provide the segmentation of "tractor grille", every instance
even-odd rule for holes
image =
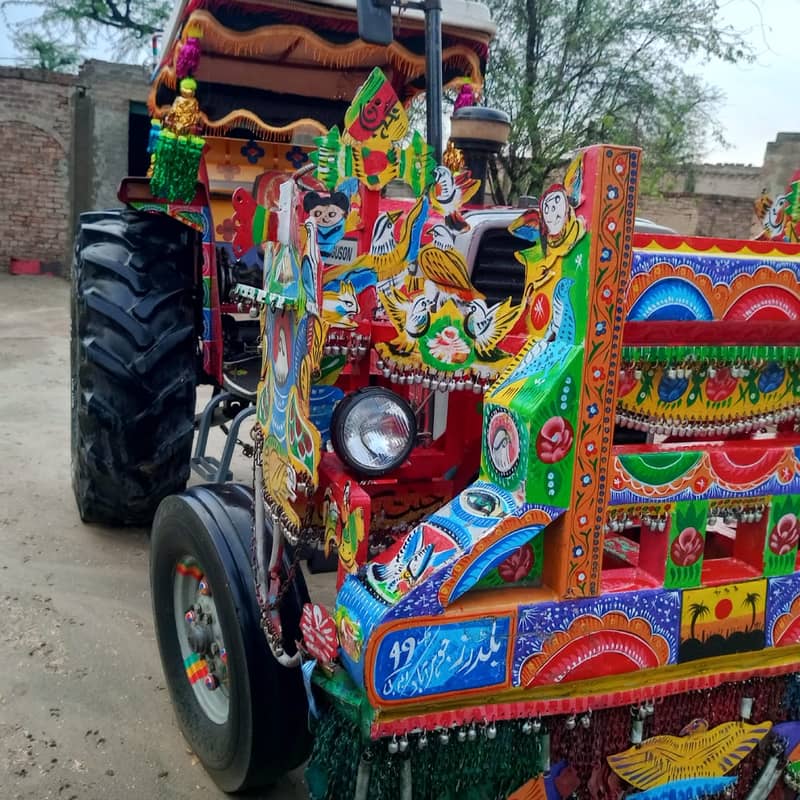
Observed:
[[[490,305],[510,297],[517,303],[521,300],[524,290],[524,267],[515,257],[515,253],[531,245],[527,242],[516,237],[504,229],[490,229],[485,232],[481,239],[472,272],[472,284],[486,296],[486,302]]]

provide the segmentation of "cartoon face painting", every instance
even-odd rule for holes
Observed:
[[[321,195],[316,192],[308,192],[303,199],[303,206],[310,219],[316,223],[317,241],[323,259],[331,256],[335,246],[344,235],[346,219],[350,209],[350,200],[344,192],[335,192],[330,195]]]
[[[567,195],[565,189],[560,186],[553,186],[546,192],[541,201],[540,206],[543,220],[549,237],[558,237],[561,233],[567,221],[569,213],[569,207]]]

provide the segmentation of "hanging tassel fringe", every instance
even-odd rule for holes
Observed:
[[[177,136],[171,131],[161,130],[157,143],[150,186],[154,196],[166,199],[170,202],[191,202],[195,195],[198,171],[205,140],[197,136]]]
[[[485,729],[477,729],[475,737],[459,742],[455,731],[450,731],[447,744],[436,731],[424,736],[427,745],[420,749],[420,737],[410,736],[406,752],[390,753],[386,741],[363,743],[356,723],[332,706],[326,712],[319,724],[306,778],[312,800],[349,800],[364,790],[364,781],[368,779],[367,797],[371,800],[397,800],[399,791],[403,797],[412,796],[416,800],[488,800],[507,795],[541,772],[542,760],[542,738],[537,734],[524,733],[518,721],[495,723],[495,738],[490,738]]]

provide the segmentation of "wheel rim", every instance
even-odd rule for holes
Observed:
[[[187,554],[176,563],[173,580],[173,605],[177,635],[184,669],[200,708],[211,721],[217,724],[224,724],[228,719],[230,711],[230,692],[226,650],[212,588],[199,562]]]

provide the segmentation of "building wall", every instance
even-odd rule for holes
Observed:
[[[79,75],[80,81],[85,88],[84,102],[77,104],[76,125],[86,130],[89,136],[76,140],[75,154],[76,164],[83,162],[88,167],[83,186],[76,187],[75,206],[76,215],[83,211],[118,207],[117,190],[120,180],[128,174],[128,139],[130,102],[145,102],[149,86],[146,72],[140,67],[93,60],[84,64]]]
[[[796,170],[800,170],[800,133],[790,133],[782,132],[777,134],[775,141],[767,143],[761,177],[762,185],[773,198],[778,194],[783,193],[789,180]]]
[[[95,61],[86,61],[77,77],[38,70],[0,67],[0,204],[0,271],[7,271],[11,257],[34,259],[57,264],[65,272],[71,260],[72,237],[81,211],[118,207],[116,188],[128,171],[130,103],[145,102],[149,83],[142,67]],[[740,165],[697,165],[683,175],[670,176],[661,197],[640,197],[639,214],[688,235],[749,236],[754,220],[752,203],[764,187],[773,195],[782,191],[795,170],[800,168],[800,133],[778,133],[774,142],[767,144],[763,168]]]
[[[141,67],[90,61],[85,63],[77,77],[33,69],[0,68],[0,188],[0,271],[7,271],[12,257],[43,261],[64,272],[70,263],[73,233],[80,212],[93,209],[118,207],[117,186],[128,170],[128,128],[131,101],[144,102],[147,92],[147,77]]]
[[[755,221],[752,199],[713,194],[675,194],[658,197],[652,196],[640,196],[637,211],[637,215],[674,229],[678,233],[686,235],[711,236],[722,238],[750,238],[755,232],[753,225]]]
[[[761,168],[749,165],[733,164],[695,164],[683,172],[666,174],[658,186],[664,193],[706,194],[739,197],[758,196],[762,187]]]
[[[684,234],[747,238],[761,232],[754,214],[754,202],[765,189],[772,198],[784,191],[793,174],[800,169],[800,133],[777,133],[775,140],[766,144],[763,166],[759,167],[735,164],[708,164],[694,165],[682,174],[667,175],[661,183],[662,196],[640,197],[638,214]]]
[[[11,258],[36,259],[52,263],[63,263],[69,249],[71,204],[70,169],[72,142],[72,98],[74,90],[74,78],[38,70],[0,68],[0,208],[0,270],[7,272]]]

